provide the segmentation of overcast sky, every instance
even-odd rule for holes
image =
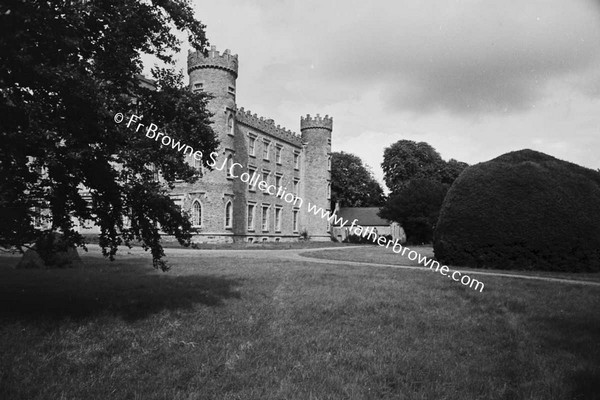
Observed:
[[[196,16],[206,25],[209,41],[221,51],[227,48],[239,56],[239,75],[237,85],[237,104],[299,133],[300,115],[321,113],[334,117],[333,150],[355,153],[371,166],[378,180],[382,181],[381,163],[384,148],[401,139],[429,142],[446,159],[454,158],[471,164],[488,160],[509,151],[530,148],[595,169],[600,167],[600,0],[457,1],[453,0],[351,1],[297,0],[263,1],[220,0],[216,1],[194,1]],[[180,65],[185,66],[187,51],[181,57]]]

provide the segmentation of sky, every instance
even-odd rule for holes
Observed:
[[[384,149],[400,139],[428,142],[446,159],[452,158],[472,164],[489,160],[507,152],[528,148],[591,168],[600,168],[600,0],[522,0],[486,1],[469,0],[335,1],[313,0],[230,0],[208,1],[192,1],[197,18],[205,24],[209,41],[220,51],[228,49],[239,56],[239,74],[237,82],[237,105],[299,133],[300,115],[328,114],[333,117],[332,150],[356,154],[371,167],[376,178],[383,183],[382,162]],[[188,46],[177,58],[179,68],[185,68]]]

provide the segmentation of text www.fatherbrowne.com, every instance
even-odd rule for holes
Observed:
[[[405,256],[412,261],[418,260],[418,263],[451,279],[475,290],[483,291],[484,287],[483,283],[459,271],[451,271],[449,267],[427,257],[399,243],[397,239],[393,241],[377,234],[373,227],[365,228],[357,224],[358,220],[354,219],[351,224],[349,230],[358,235],[366,237],[381,246],[387,248],[391,246],[394,253]],[[233,163],[228,169],[228,177],[239,178],[242,182],[247,183],[265,193],[280,198],[296,207],[301,208],[306,205],[308,213],[312,213],[317,217],[320,213],[321,218],[326,219],[334,226],[345,227],[349,221],[337,216],[336,214],[317,206],[308,201],[305,205],[303,199],[296,194],[286,192],[284,187],[276,187],[261,180],[255,170],[253,174],[246,172],[236,176],[236,167],[245,168],[240,163]],[[160,142],[165,146],[170,146],[185,153],[193,154],[194,158],[201,160],[203,154],[199,151],[194,152],[191,147],[173,139],[161,132],[157,133],[158,127],[154,124],[150,124],[146,130],[145,136],[156,141],[162,136]],[[214,152],[210,155],[211,160],[208,165],[222,171],[226,166],[226,160],[220,168],[215,166],[218,153]],[[132,115],[127,124],[127,128],[141,118],[136,115]],[[116,123],[121,123],[124,119],[123,113],[116,113],[114,119]],[[138,123],[136,132],[145,125]]]

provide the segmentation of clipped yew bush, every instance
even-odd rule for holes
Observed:
[[[443,264],[481,268],[568,271],[600,271],[600,173],[532,150],[522,150],[505,154],[492,160],[469,167],[462,173],[449,190],[443,203],[434,235],[434,250],[436,258]]]

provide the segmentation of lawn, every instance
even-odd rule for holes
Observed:
[[[224,252],[167,250],[172,268],[167,274],[153,270],[149,257],[124,253],[119,261],[112,264],[96,255],[84,255],[85,269],[45,271],[13,270],[17,257],[0,256],[0,399],[437,399],[593,399],[600,393],[600,288],[486,276],[486,288],[481,294],[435,274],[421,271],[324,264],[284,260],[254,251]]]
[[[403,256],[393,252],[391,248],[387,248],[376,245],[361,245],[357,247],[343,249],[345,248],[310,252],[304,252],[303,256],[323,259],[373,263],[391,265],[422,266],[417,260],[411,260],[407,257],[408,251]],[[463,268],[458,266],[450,266],[452,270],[491,272],[495,273],[514,274],[574,280],[580,280],[600,282],[600,273],[573,273],[542,271],[508,270]],[[407,245],[408,248],[424,256],[435,259],[432,246],[413,246]],[[482,276],[481,280],[488,278]]]

